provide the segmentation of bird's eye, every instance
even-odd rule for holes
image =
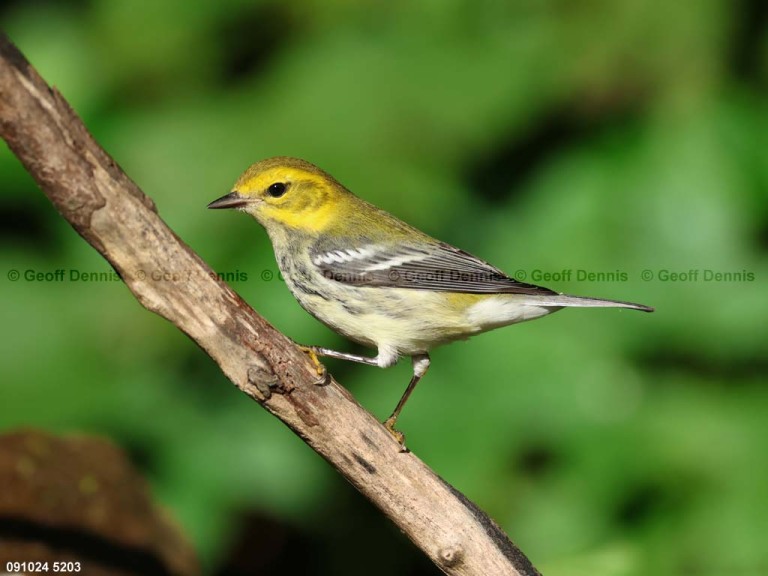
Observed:
[[[287,189],[287,185],[281,182],[277,182],[270,185],[267,190],[269,195],[274,198],[278,198],[285,194]]]

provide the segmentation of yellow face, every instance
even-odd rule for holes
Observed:
[[[209,208],[236,208],[250,214],[266,227],[279,226],[296,228],[311,232],[315,232],[325,229],[331,222],[336,204],[340,196],[349,193],[329,175],[310,163],[294,158],[278,157],[261,161],[251,166],[236,182],[232,193],[212,203]]]

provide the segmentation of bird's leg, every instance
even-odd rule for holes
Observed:
[[[347,353],[337,351],[320,347],[299,345],[300,349],[309,356],[315,367],[319,377],[318,384],[323,385],[328,382],[328,378],[327,371],[324,365],[319,361],[318,357],[321,356],[329,357],[356,362],[376,366],[380,365],[378,357],[369,357]]]
[[[424,353],[412,356],[413,370],[413,375],[405,391],[390,417],[384,422],[384,426],[402,447],[402,451],[406,451],[405,444],[405,435],[399,431],[395,429],[396,422],[404,406],[417,384],[424,375],[429,367],[430,361],[428,354]],[[317,365],[322,367],[318,359],[319,356],[323,356],[375,366],[384,367],[392,366],[397,360],[397,354],[380,348],[379,353],[376,357],[370,357],[332,350],[326,348],[310,346],[300,346]]]
[[[403,451],[405,451],[405,438],[404,434],[395,429],[396,421],[406,402],[420,380],[424,375],[429,367],[431,361],[427,353],[412,356],[413,370],[413,375],[404,393],[400,399],[392,414],[384,423],[385,427],[403,447]]]
[[[369,365],[378,366],[380,365],[378,356],[376,357],[370,357],[337,351],[325,348],[312,346],[314,347],[307,347],[311,354],[314,354],[316,359],[319,356],[335,358]]]

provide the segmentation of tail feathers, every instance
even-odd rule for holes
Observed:
[[[535,297],[536,305],[548,306],[571,307],[601,307],[624,308],[637,310],[647,312],[653,312],[654,308],[640,304],[622,301],[575,296],[563,294],[554,294],[551,296],[545,296]]]

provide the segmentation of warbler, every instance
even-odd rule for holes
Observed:
[[[411,393],[430,365],[429,351],[435,347],[507,325],[541,317],[566,307],[616,307],[652,312],[653,308],[635,303],[567,295],[516,280],[494,266],[452,245],[439,241],[353,194],[325,171],[304,160],[288,157],[274,157],[255,163],[245,171],[228,194],[208,204],[211,209],[231,208],[248,213],[264,227],[272,243],[277,263],[289,290],[306,311],[335,331],[356,342],[379,350],[374,358],[317,347],[307,348],[318,366],[317,356],[326,356],[385,368],[394,365],[402,355],[412,357],[413,376],[385,426],[402,444],[405,437],[395,429],[396,421]]]

